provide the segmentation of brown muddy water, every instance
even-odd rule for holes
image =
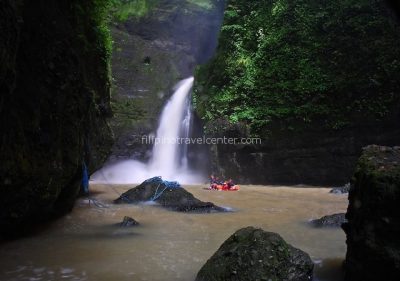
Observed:
[[[180,213],[166,210],[154,205],[113,205],[111,201],[133,186],[92,185],[91,189],[98,204],[88,204],[88,200],[80,199],[72,213],[53,223],[31,237],[5,243],[0,246],[0,280],[27,280],[31,281],[46,280],[137,280],[160,281],[193,281],[200,268],[228,237],[240,228],[248,226],[260,227],[267,231],[277,232],[290,244],[308,253],[316,264],[314,280],[325,281],[338,281],[342,279],[340,268],[345,255],[345,235],[341,229],[317,229],[308,225],[308,221],[325,215],[347,211],[347,196],[330,194],[327,188],[306,188],[277,186],[243,186],[239,192],[223,192],[203,190],[203,186],[189,186],[185,188],[201,200],[213,202],[218,205],[231,208],[233,212],[223,213],[201,214]],[[123,229],[114,226],[125,216],[131,216],[142,224],[138,227]]]

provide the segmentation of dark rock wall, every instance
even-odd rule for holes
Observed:
[[[294,133],[285,135],[281,134],[269,139],[261,139],[262,145],[210,145],[211,170],[225,178],[232,178],[241,183],[264,184],[304,184],[327,185],[343,184],[349,182],[363,147],[370,144],[376,144],[393,146],[399,144],[400,138],[400,129],[394,123],[387,126],[373,126],[362,128],[356,128],[337,131],[327,131],[309,130],[301,134]],[[235,130],[226,131],[220,130],[225,136],[240,137],[247,137],[239,131]]]
[[[0,110],[0,126],[1,130],[0,151],[0,232],[12,235],[18,231],[21,235],[32,223],[65,213],[71,209],[78,193],[82,176],[82,165],[85,161],[91,172],[100,167],[107,155],[112,142],[112,135],[105,118],[110,115],[109,96],[110,91],[109,69],[105,38],[99,32],[98,14],[102,1],[6,1],[0,3],[1,43],[1,51],[0,87],[1,91]]]
[[[400,147],[395,148],[376,146],[369,146],[364,149],[355,171],[349,195],[349,205],[346,216],[348,222],[343,227],[347,236],[347,251],[345,265],[346,281],[367,281],[384,280],[391,281],[398,280],[400,273],[400,157]]]

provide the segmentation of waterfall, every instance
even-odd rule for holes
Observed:
[[[174,94],[163,109],[156,135],[152,157],[149,164],[150,171],[153,171],[164,177],[169,178],[173,177],[182,166],[182,160],[178,158],[181,154],[179,148],[184,146],[182,159],[187,159],[187,148],[185,144],[179,144],[178,139],[190,136],[189,135],[190,117],[190,102],[188,97],[193,84],[193,77],[189,77],[176,85]],[[182,130],[185,134],[182,135]]]
[[[190,133],[192,118],[192,108],[190,98],[187,98],[187,102],[185,115],[183,120],[182,123],[182,136],[187,139],[190,137]],[[185,143],[181,145],[183,146],[182,147],[181,162],[180,162],[182,169],[187,170],[188,168],[188,149],[189,145]]]
[[[91,179],[98,182],[118,184],[135,183],[139,183],[151,177],[160,176],[168,180],[176,180],[182,183],[198,183],[202,182],[202,177],[190,170],[188,164],[188,144],[179,140],[190,137],[190,129],[192,118],[192,111],[190,98],[190,94],[194,79],[195,78],[191,77],[181,81],[175,86],[173,94],[164,107],[161,114],[155,137],[145,136],[147,141],[153,141],[152,155],[147,164],[136,160],[126,160],[104,167],[91,176]]]

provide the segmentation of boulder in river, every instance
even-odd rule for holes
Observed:
[[[337,194],[345,194],[349,192],[351,186],[350,183],[346,183],[344,186],[334,187],[332,189],[330,192],[330,193]]]
[[[127,216],[126,216],[122,219],[124,220],[120,223],[119,224],[120,227],[130,227],[139,225],[139,222],[138,222],[132,218]]]
[[[125,203],[136,204],[142,202],[152,201],[156,202],[162,206],[176,211],[185,212],[225,212],[227,210],[210,202],[204,202],[196,198],[178,184],[171,185],[172,182],[163,181],[160,177],[155,177],[145,181],[138,186],[127,191],[113,202],[117,204]]]
[[[364,148],[352,180],[352,187],[349,194],[349,204],[346,216],[348,222],[343,225],[347,238],[347,251],[345,265],[345,280],[352,281],[374,281],[379,280],[392,281],[399,280],[400,274],[400,147],[385,147],[373,145]]]
[[[311,223],[313,226],[318,227],[340,227],[345,221],[346,223],[345,213],[339,213],[335,214],[324,216],[319,219],[312,220]]]
[[[293,281],[299,281],[312,280],[313,270],[313,262],[308,254],[286,243],[278,234],[251,227],[247,227],[237,231],[223,243],[216,253],[212,256],[200,270],[195,281],[252,281],[256,280]]]

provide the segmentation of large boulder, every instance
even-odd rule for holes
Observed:
[[[290,281],[295,281],[312,280],[313,270],[313,263],[309,255],[298,249],[293,247],[285,242],[278,234],[251,227],[247,227],[239,230],[226,240],[218,250],[206,263],[201,269],[196,277],[196,281],[237,281],[272,280],[277,281],[281,280]]]
[[[352,181],[352,187],[349,194],[349,205],[346,216],[348,223],[343,225],[347,238],[347,251],[345,265],[345,279],[353,281],[364,281],[381,280],[390,281],[399,280],[400,272],[400,159],[400,147],[391,148],[373,145],[364,148]]]
[[[114,201],[114,203],[119,204],[125,203],[136,204],[142,202],[154,201],[162,206],[176,211],[185,212],[223,212],[227,209],[217,206],[210,202],[204,202],[196,198],[190,193],[178,185],[172,186],[170,182],[164,181],[159,177],[155,177],[145,181],[138,186],[127,191]]]

